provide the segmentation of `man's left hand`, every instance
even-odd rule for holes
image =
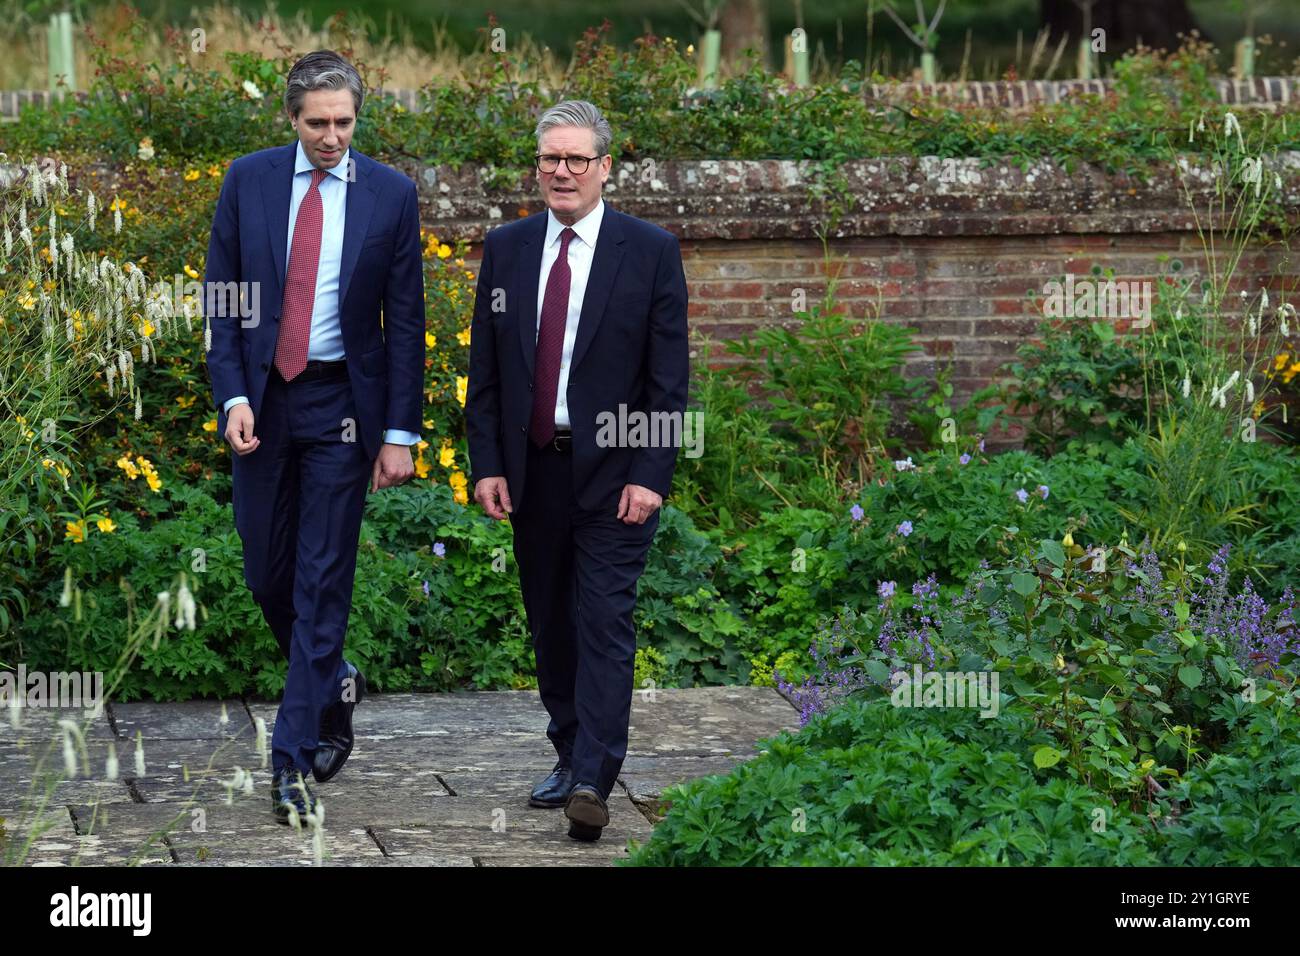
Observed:
[[[626,524],[643,524],[662,504],[662,496],[648,488],[633,484],[626,484],[622,492],[617,517]]]
[[[369,492],[374,492],[382,488],[400,485],[412,478],[415,472],[410,449],[407,445],[384,443],[374,463],[372,471],[372,479]]]

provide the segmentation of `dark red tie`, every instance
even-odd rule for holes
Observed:
[[[283,300],[282,315],[274,362],[284,380],[290,381],[304,370],[306,366],[323,227],[323,205],[318,186],[326,174],[326,170],[314,169],[310,186],[299,206],[295,223]]]
[[[567,258],[567,251],[570,240],[577,234],[567,226],[561,233],[561,247],[549,273],[545,289],[535,352],[535,386],[529,434],[535,446],[542,447],[553,439],[555,432],[554,421],[560,370],[570,294],[571,272]]]

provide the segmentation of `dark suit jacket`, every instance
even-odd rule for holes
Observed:
[[[341,332],[358,416],[357,435],[370,459],[377,457],[386,427],[419,433],[422,425],[425,314],[420,230],[415,183],[399,171],[370,159],[352,148],[348,156],[355,161],[355,181],[348,182],[339,290]],[[248,396],[256,423],[276,347],[283,301],[289,210],[297,142],[264,150],[235,159],[229,167],[218,200],[207,257],[205,283],[259,283],[260,315],[242,321],[238,315],[213,316],[207,365],[218,412],[218,436],[226,432],[225,402],[238,395]]]
[[[676,447],[598,447],[596,418],[602,411],[617,415],[621,404],[631,411],[685,413],[688,389],[687,291],[678,240],[666,230],[615,210],[606,202],[583,302],[568,379],[567,400],[573,439],[573,481],[580,506],[595,510],[617,500],[625,483],[637,484],[668,496],[677,453]],[[529,423],[531,418],[539,281],[548,214],[544,211],[491,230],[484,243],[474,309],[466,416],[472,480],[504,475],[516,510],[523,502]],[[504,290],[504,310],[493,313],[494,290]]]

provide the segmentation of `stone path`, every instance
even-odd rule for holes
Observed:
[[[226,701],[228,724],[220,724],[220,702],[115,704],[83,726],[91,775],[61,781],[64,759],[57,720],[82,714],[23,708],[18,728],[0,711],[0,842],[12,854],[41,823],[24,860],[34,865],[313,865],[318,849],[324,865],[379,866],[412,865],[607,865],[626,854],[627,842],[647,839],[662,808],[660,796],[666,787],[690,778],[726,771],[756,753],[755,742],[797,725],[797,712],[775,690],[747,686],[638,692],[634,697],[629,752],[610,802],[611,822],[595,845],[570,840],[562,811],[529,809],[527,794],[555,763],[545,732],[547,716],[534,691],[371,695],[356,710],[357,745],[347,765],[333,781],[311,785],[326,809],[320,847],[309,836],[275,823],[269,808],[270,772],[256,752],[254,718],[265,718],[269,738],[277,708],[274,703]],[[253,792],[225,796],[237,766],[253,772]],[[121,766],[116,781],[105,777],[110,742]],[[146,772],[136,773],[136,733],[142,736]]]

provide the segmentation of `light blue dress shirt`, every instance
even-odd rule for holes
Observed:
[[[350,149],[345,151],[336,165],[328,170],[318,187],[322,200],[323,224],[315,293],[309,338],[308,360],[335,361],[345,358],[340,319],[339,287],[342,249],[345,229],[347,177]],[[285,261],[289,264],[298,209],[310,186],[313,166],[298,141],[291,197]],[[414,445],[420,441],[420,435],[398,429],[386,429],[384,443]],[[227,414],[235,405],[248,402],[247,396],[236,396],[226,401],[224,409]]]

